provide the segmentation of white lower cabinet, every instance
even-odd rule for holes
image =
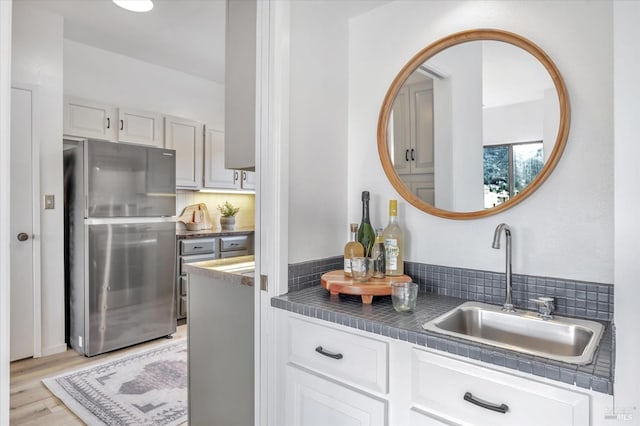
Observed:
[[[382,426],[387,425],[386,416],[387,404],[385,400],[379,399],[316,374],[303,370],[291,365],[286,365],[286,404],[287,408],[284,425],[289,426],[337,426],[341,425],[350,426]]]
[[[580,392],[576,392],[490,369],[448,357],[438,355],[419,349],[413,349],[411,382],[413,407],[420,409],[436,418],[445,419],[451,423],[433,423],[440,424],[490,425],[536,425],[580,426],[589,424],[589,396]]]
[[[475,426],[510,425],[597,426],[602,423],[589,414],[593,407],[611,400],[609,396],[531,376],[515,371],[431,350],[419,346],[277,309],[278,326],[277,365],[277,391],[285,397],[277,401],[276,424],[292,426],[326,425],[449,426],[456,425]]]

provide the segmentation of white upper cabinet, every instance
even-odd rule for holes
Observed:
[[[118,108],[118,141],[160,147],[164,147],[162,129],[162,116],[156,113],[131,109]]]
[[[114,142],[125,142],[159,147],[163,147],[162,122],[162,116],[157,113],[118,107],[75,97],[65,97],[64,106],[64,134],[73,136],[104,140]]]
[[[110,141],[116,141],[117,115],[117,109],[113,106],[109,105],[73,97],[65,97],[64,106],[64,134],[74,136],[92,138]]]
[[[227,12],[225,66],[225,168],[230,169],[255,170],[256,76],[256,24],[257,0],[227,0]]]
[[[246,171],[225,169],[225,141],[224,132],[206,127],[205,131],[204,154],[204,187],[210,189],[236,189],[255,190],[255,173]]]
[[[176,150],[176,185],[178,188],[197,189],[202,187],[203,165],[203,124],[198,122],[177,117],[165,116],[165,148]]]
[[[206,128],[205,134],[204,153],[204,187],[212,189],[238,189],[238,171],[225,169],[224,160],[225,147],[224,132],[217,130]]]

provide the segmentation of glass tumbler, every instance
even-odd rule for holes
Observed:
[[[366,257],[352,257],[351,260],[351,264],[352,278],[358,281],[363,282],[367,281],[371,278],[373,271],[373,259]]]
[[[407,312],[415,309],[418,290],[418,284],[411,282],[407,283],[391,282],[392,292],[392,301],[394,309],[399,312]]]

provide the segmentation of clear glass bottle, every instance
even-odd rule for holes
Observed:
[[[352,277],[351,268],[351,258],[356,257],[360,257],[364,256],[364,248],[362,244],[357,240],[358,228],[358,224],[353,222],[350,226],[350,240],[346,244],[344,248],[344,272],[345,276]]]
[[[362,191],[362,218],[358,232],[358,241],[363,245],[364,249],[364,257],[370,257],[372,248],[375,240],[375,234],[369,218],[369,201],[370,195],[368,191]]]
[[[397,211],[397,200],[389,200],[389,222],[383,232],[384,244],[385,248],[386,264],[385,272],[387,276],[398,276],[404,274],[403,249],[404,241],[403,231],[398,222]]]
[[[385,278],[385,268],[386,268],[384,240],[382,234],[383,231],[381,227],[376,230],[376,236],[372,250],[371,255],[372,260],[373,258],[373,272],[372,276],[375,278]]]

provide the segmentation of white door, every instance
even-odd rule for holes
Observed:
[[[10,340],[10,361],[34,356],[34,320],[33,243],[33,193],[32,148],[33,130],[32,123],[33,91],[13,87],[11,97],[11,211],[11,231],[10,235],[11,271]]]

